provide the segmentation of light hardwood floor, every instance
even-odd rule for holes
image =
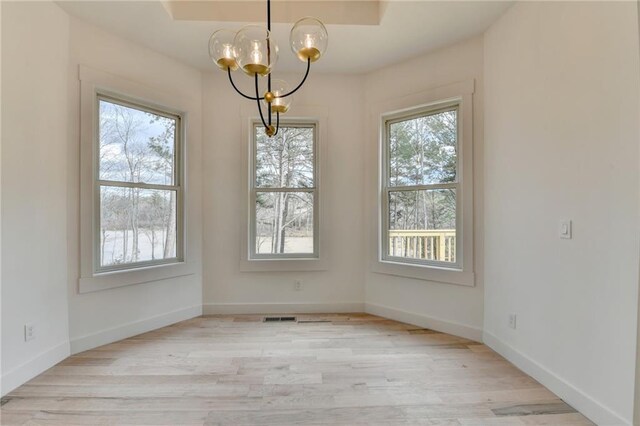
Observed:
[[[592,425],[589,421],[548,390],[485,346],[476,342],[365,314],[298,315],[298,323],[264,323],[258,315],[200,317],[72,356],[9,394],[0,409],[2,424],[46,425],[255,425],[323,424],[346,425],[378,424],[397,425]]]

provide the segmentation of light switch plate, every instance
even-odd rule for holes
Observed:
[[[559,224],[559,237],[563,239],[571,239],[572,237],[572,221],[570,220],[561,220]]]

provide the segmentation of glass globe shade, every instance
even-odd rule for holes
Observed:
[[[271,84],[271,92],[275,97],[271,103],[272,112],[277,112],[283,114],[287,112],[292,104],[293,98],[292,96],[282,97],[282,96],[291,91],[289,84],[283,80],[274,79]]]
[[[255,25],[248,25],[241,29],[236,35],[233,43],[236,62],[245,73],[251,76],[258,74],[264,76],[269,74],[276,63],[278,58],[278,47],[271,38],[271,34],[266,28]]]
[[[235,59],[233,43],[236,35],[234,31],[226,29],[222,29],[214,32],[209,39],[209,55],[213,62],[220,68],[225,71],[230,68],[233,71],[239,68]]]
[[[294,24],[290,34],[290,42],[293,52],[297,55],[299,59],[306,63],[309,58],[313,63],[320,58],[325,52],[328,44],[328,34],[326,29],[322,22],[315,18],[309,17],[301,19]]]

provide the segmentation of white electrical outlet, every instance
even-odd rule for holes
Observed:
[[[29,324],[25,324],[24,327],[24,336],[25,342],[27,341],[34,340],[36,337],[36,329],[35,324],[31,323]]]
[[[300,280],[296,280],[295,282],[294,280],[294,290],[297,291],[301,291],[302,289],[302,282]]]
[[[508,324],[510,328],[515,329],[517,328],[517,315],[512,313],[513,314],[509,314],[508,320]]]

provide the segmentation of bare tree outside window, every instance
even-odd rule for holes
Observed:
[[[179,186],[177,170],[177,143],[180,121],[179,117],[161,113],[108,98],[98,97],[99,113],[98,178],[100,208],[99,223],[99,268],[117,268],[121,265],[144,264],[178,258],[178,216]]]
[[[314,257],[316,253],[316,221],[314,208],[317,196],[315,178],[315,125],[281,125],[277,135],[271,138],[266,136],[262,127],[254,126],[254,141],[252,154],[254,163],[254,175],[252,191],[255,200],[253,229],[254,255],[272,257],[280,255]]]
[[[457,230],[456,226],[458,182],[457,170],[458,160],[458,137],[457,106],[448,109],[420,114],[387,122],[387,147],[388,153],[385,191],[387,227],[385,240],[387,257],[416,259],[414,260],[456,263]]]

